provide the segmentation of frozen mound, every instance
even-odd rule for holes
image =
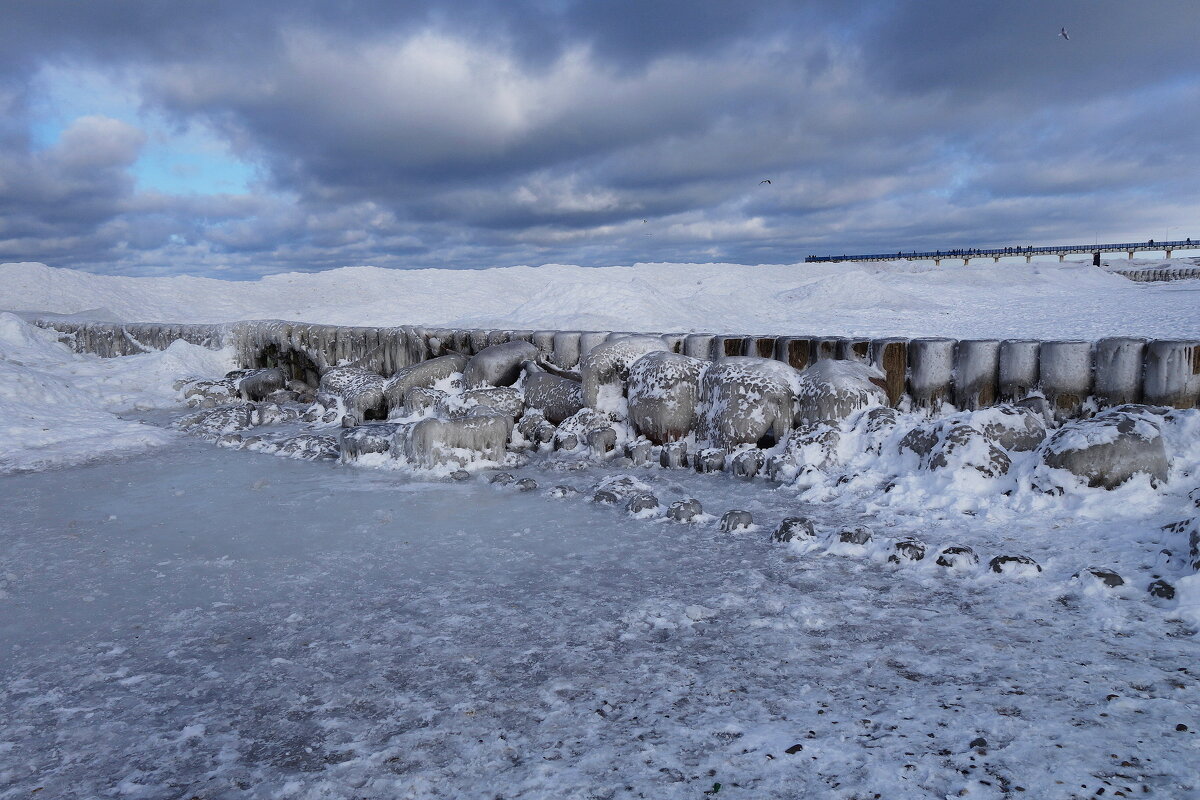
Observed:
[[[579,382],[541,371],[527,370],[522,385],[525,401],[529,407],[540,410],[545,419],[556,426],[577,413],[584,407],[582,389]]]
[[[387,407],[384,391],[386,381],[382,376],[363,368],[351,366],[332,367],[321,375],[318,391],[318,401],[327,407],[336,407],[360,420],[387,418]]]
[[[521,366],[523,362],[537,359],[539,352],[537,347],[530,343],[522,341],[513,341],[486,347],[470,358],[463,370],[464,381],[468,387],[491,386],[509,386],[517,381],[521,373]]]
[[[768,439],[773,443],[783,441],[792,427],[794,416],[794,399],[799,391],[799,375],[795,369],[778,361],[753,357],[728,357],[710,365],[701,378],[702,425],[705,437],[718,447],[730,448],[742,444],[755,444]]]
[[[847,360],[821,359],[799,373],[796,415],[797,422],[812,422],[829,419],[844,419],[868,407],[886,405],[887,397],[884,388],[884,374],[877,368],[862,362]]]
[[[403,406],[408,392],[414,388],[432,388],[439,382],[464,371],[468,360],[465,356],[456,353],[433,358],[398,370],[385,383],[383,391],[388,408],[397,408]]]
[[[669,352],[653,352],[639,358],[629,369],[627,394],[629,419],[635,430],[657,445],[685,438],[696,427],[700,377],[707,363],[703,360]]]
[[[648,353],[669,350],[661,337],[649,336],[627,336],[594,347],[583,356],[579,364],[584,403],[591,408],[620,413],[624,384],[628,377],[630,368],[635,361]]]
[[[1167,480],[1168,464],[1160,422],[1161,417],[1151,407],[1126,405],[1103,412],[1090,419],[1069,422],[1046,441],[1041,451],[1043,461],[1052,468],[1064,469],[1086,480],[1090,487],[1115,488],[1136,475],[1145,474],[1155,483]]]

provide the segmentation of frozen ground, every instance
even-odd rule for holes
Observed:
[[[36,264],[0,264],[0,309],[76,314],[113,320],[160,322],[211,322],[272,318],[345,325],[423,324],[454,327],[489,327],[871,336],[949,336],[961,338],[1093,339],[1121,335],[1167,338],[1200,338],[1200,281],[1137,283],[1086,263],[976,261],[967,267],[946,261],[939,268],[927,263],[815,264],[749,266],[724,264],[640,264],[630,267],[587,268],[559,265],[471,270],[397,270],[357,267],[307,274],[277,274],[249,283],[187,277],[135,278],[94,275]],[[1112,264],[1195,266],[1196,259],[1175,259],[1171,262],[1113,259]]]
[[[1042,515],[1021,525],[981,524],[965,515],[903,521],[826,506],[803,507],[784,489],[685,472],[636,471],[665,500],[695,495],[709,511],[748,507],[762,524],[758,531],[722,535],[713,522],[690,526],[634,520],[615,508],[470,482],[421,484],[399,475],[228,450],[178,437],[151,454],[64,470],[0,477],[0,675],[0,798],[51,797],[354,798],[829,797],[1193,797],[1200,788],[1200,649],[1191,631],[1137,591],[1115,592],[1071,582],[1071,571],[1098,558],[1118,535],[1153,550],[1159,519],[1081,522]],[[1032,548],[1047,570],[1033,579],[996,578],[926,566],[893,567],[864,553],[798,549],[768,542],[768,527],[797,510],[812,514],[827,532],[846,522],[871,524],[881,534],[919,533],[928,543],[965,542],[986,553]],[[524,470],[542,485],[592,486],[607,471],[594,466],[584,471]]]

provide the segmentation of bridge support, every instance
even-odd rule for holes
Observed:
[[[1165,255],[1168,260],[1172,258],[1172,250],[1170,249],[1166,249],[1165,251]]]
[[[964,264],[965,267],[969,264],[970,258],[966,257],[963,258]]]
[[[1026,262],[1028,265],[1031,261],[1032,256],[1030,255],[1025,255]]]
[[[1059,262],[1062,263],[1064,262],[1065,256],[1064,254],[1059,254],[1058,259],[1059,257]]]
[[[1131,250],[1127,252],[1128,260],[1133,260],[1135,251]]]
[[[1000,260],[1000,258],[999,256],[995,256],[994,259],[994,263],[998,264]]]
[[[934,260],[935,266],[940,266],[941,259],[939,258],[935,258]]]

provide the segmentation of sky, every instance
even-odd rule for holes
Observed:
[[[623,0],[285,1],[170,3],[105,0],[0,0],[0,261],[32,261],[108,274],[190,274],[238,279],[355,265],[470,268],[564,262],[592,266],[652,262],[793,263],[813,254],[1200,237],[1200,15],[1193,0],[1005,0],[862,0]]]

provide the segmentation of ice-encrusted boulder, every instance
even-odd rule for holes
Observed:
[[[590,408],[584,408],[562,422],[558,427],[555,434],[555,442],[557,449],[572,451],[587,443],[592,431],[612,427],[612,419],[605,414]]]
[[[527,407],[539,409],[550,423],[558,425],[584,408],[582,387],[579,382],[542,371],[527,371],[522,386]]]
[[[204,411],[184,417],[177,424],[181,429],[194,433],[211,436],[218,436],[248,429],[254,426],[253,407],[249,405],[238,405],[236,406],[224,406]]]
[[[429,469],[449,464],[460,466],[479,461],[500,462],[505,458],[505,448],[512,425],[511,419],[498,414],[483,414],[455,419],[426,418],[401,430],[398,436],[403,439],[403,452],[411,464]]]
[[[359,367],[345,366],[330,368],[321,376],[318,391],[318,400],[322,405],[329,407],[337,405],[339,400],[344,410],[355,415],[359,420],[380,419],[386,418],[387,410],[384,394],[385,379],[381,375]]]
[[[275,368],[268,368],[249,371],[235,381],[236,387],[243,399],[251,401],[261,401],[274,392],[284,389],[288,383],[287,377],[281,369]]]
[[[531,343],[519,340],[490,346],[483,349],[469,359],[463,371],[464,380],[467,387],[472,388],[483,386],[510,386],[520,378],[522,362],[537,360],[539,349]]]
[[[506,387],[486,387],[466,390],[463,395],[463,401],[469,407],[486,407],[515,421],[520,418],[524,411],[524,402],[521,392],[514,388]]]
[[[873,406],[886,406],[885,375],[877,368],[860,361],[823,359],[811,365],[799,373],[799,385],[796,401],[796,422],[801,423],[822,420],[842,420],[863,409]]]
[[[292,458],[307,460],[330,460],[338,458],[340,453],[338,441],[332,436],[313,434],[300,434],[278,442],[273,448],[273,453]]]
[[[876,406],[859,413],[849,424],[849,430],[861,438],[861,447],[865,452],[877,454],[881,453],[885,442],[889,438],[899,423],[899,416],[895,410],[886,406]]]
[[[791,429],[794,417],[794,400],[798,385],[798,372],[782,362],[760,358],[735,356],[725,358],[708,366],[701,377],[701,411],[704,436],[716,446],[730,448],[742,444],[756,444],[763,440],[782,441]]]
[[[623,337],[594,347],[581,358],[579,366],[582,384],[583,399],[586,406],[605,411],[615,411],[619,409],[630,367],[637,360],[648,353],[669,350],[661,337],[635,335]]]
[[[405,416],[423,415],[443,404],[449,396],[447,392],[437,389],[420,386],[414,386],[407,390],[404,397],[403,406]]]
[[[829,421],[824,420],[813,423],[806,424],[790,433],[781,457],[784,463],[797,467],[808,466],[820,470],[824,470],[837,465],[840,461],[838,449],[841,441],[841,432],[837,426]]]
[[[1168,462],[1159,418],[1145,406],[1127,405],[1107,410],[1090,419],[1069,422],[1048,439],[1041,448],[1042,461],[1050,467],[1064,469],[1087,480],[1089,486],[1113,489],[1139,473],[1147,474],[1152,482],[1165,481],[1168,473]]]
[[[182,395],[188,404],[194,406],[199,405],[206,400],[211,400],[215,403],[224,403],[232,401],[235,397],[240,398],[234,379],[209,380],[198,379],[184,382],[181,387]]]
[[[394,423],[377,423],[343,429],[340,439],[340,454],[342,462],[351,462],[359,460],[364,455],[389,453],[396,435],[402,426]]]
[[[971,415],[972,423],[1002,447],[1011,452],[1022,452],[1036,449],[1046,437],[1047,431],[1045,420],[1040,414],[1028,407],[1003,404],[976,411]]]
[[[921,468],[932,471],[949,469],[954,470],[974,469],[984,477],[993,478],[1007,474],[1011,466],[1011,459],[1007,452],[981,430],[960,420],[944,420],[913,428],[902,439],[898,447],[902,453],[906,451],[916,454]]]
[[[703,360],[673,353],[655,351],[638,358],[629,368],[627,389],[629,420],[636,430],[656,444],[679,440],[687,436],[696,426],[700,376],[707,363]]]
[[[404,403],[408,392],[415,388],[430,388],[439,382],[464,371],[468,359],[460,354],[455,353],[438,357],[402,368],[385,381],[384,393],[388,407],[392,409],[401,407]]]

